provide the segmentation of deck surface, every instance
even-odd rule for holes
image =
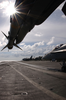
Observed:
[[[9,62],[0,62],[0,100],[66,100],[66,73],[61,72],[61,64],[57,62],[41,61],[25,61],[21,62],[17,61],[13,61]]]

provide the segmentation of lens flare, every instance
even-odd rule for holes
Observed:
[[[10,16],[11,15],[16,13],[16,10],[13,3],[10,3],[8,7],[6,9],[6,14]]]

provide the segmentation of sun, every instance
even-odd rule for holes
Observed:
[[[9,4],[6,9],[6,11],[5,11],[8,16],[9,16],[16,13],[16,10],[14,6],[14,3],[9,3]]]
[[[8,0],[4,1],[1,3],[0,4],[0,9],[2,9],[3,13],[7,16],[9,16],[16,13],[16,10],[14,6],[14,1],[16,0],[12,1],[6,1]]]

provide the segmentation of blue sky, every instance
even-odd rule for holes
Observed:
[[[62,44],[66,43],[66,18],[62,11],[61,10],[61,9],[63,5],[63,4],[60,5],[47,19],[47,20],[40,25],[34,27],[34,29],[33,29],[28,33],[24,39],[19,45],[23,50],[24,51],[22,51],[15,47],[11,50],[10,49],[8,53],[8,48],[4,49],[6,50],[1,51],[1,50],[7,43],[8,42],[1,32],[2,31],[8,35],[8,33],[10,26],[10,19],[6,9],[7,9],[8,5],[11,5],[9,4],[13,3],[13,5],[15,0],[0,0],[0,61],[7,60],[20,60],[25,57],[30,57],[32,54],[34,57],[39,56],[45,56],[43,55],[51,51],[55,46],[64,43]]]

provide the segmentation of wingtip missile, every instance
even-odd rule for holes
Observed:
[[[13,43],[15,42],[11,40],[10,42],[9,40],[11,39],[7,38],[10,36],[8,36],[3,32],[1,31],[4,35],[9,42],[8,43],[1,51],[2,51],[7,47],[9,48],[7,49],[12,49],[13,47],[13,45],[21,50],[23,50],[15,43]]]

